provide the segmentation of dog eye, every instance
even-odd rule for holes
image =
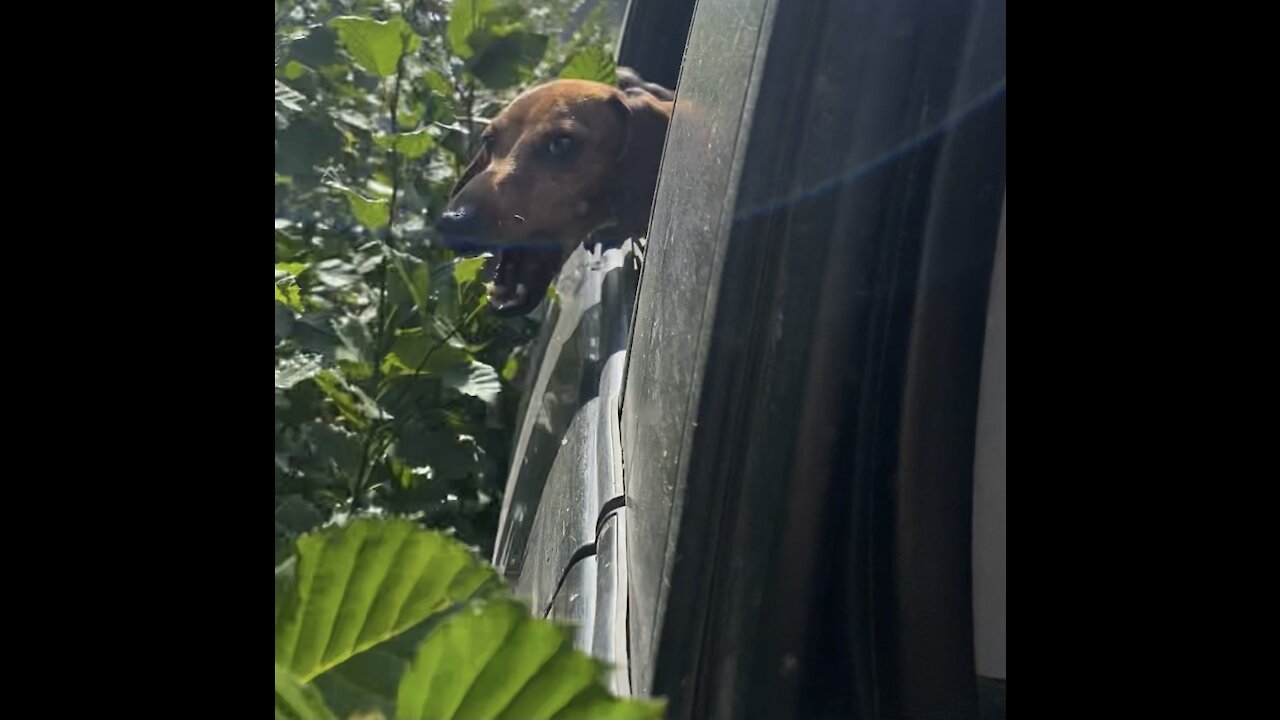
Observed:
[[[546,149],[547,154],[553,158],[562,160],[570,158],[577,149],[576,141],[571,137],[567,135],[559,135],[554,138],[547,144]]]
[[[481,142],[485,150],[492,152],[495,141],[493,135],[489,134],[481,136]]]

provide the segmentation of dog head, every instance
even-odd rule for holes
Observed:
[[[540,303],[549,285],[572,250],[592,234],[608,229],[626,238],[645,234],[672,103],[643,90],[623,90],[605,84],[580,80],[557,80],[524,92],[495,118],[481,136],[482,146],[454,188],[449,205],[436,224],[444,243],[460,252],[488,251],[493,253],[494,284],[489,299],[491,309],[502,315],[526,314]]]

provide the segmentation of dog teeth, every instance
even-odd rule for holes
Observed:
[[[489,300],[494,307],[500,310],[521,305],[526,301],[528,294],[527,286],[523,283],[518,283],[513,292],[509,286],[494,283],[489,290]]]

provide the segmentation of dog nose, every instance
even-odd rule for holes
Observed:
[[[477,235],[480,229],[480,219],[475,207],[463,206],[445,211],[437,221],[436,226],[439,231],[447,235]]]

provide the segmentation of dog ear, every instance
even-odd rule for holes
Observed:
[[[485,169],[488,165],[490,161],[488,151],[483,146],[475,155],[451,190],[449,197],[450,200],[454,199],[470,180]]]
[[[636,236],[643,235],[647,230],[648,219],[659,171],[672,106],[647,93],[640,92],[628,93],[618,91],[610,100],[620,122],[619,142],[616,155],[611,192],[615,218],[623,231]]]
[[[670,90],[655,83],[648,82],[633,69],[625,66],[618,66],[616,70],[617,80],[617,86],[624,91],[630,91],[637,89],[648,92],[663,101],[671,101],[675,100],[675,94]]]

